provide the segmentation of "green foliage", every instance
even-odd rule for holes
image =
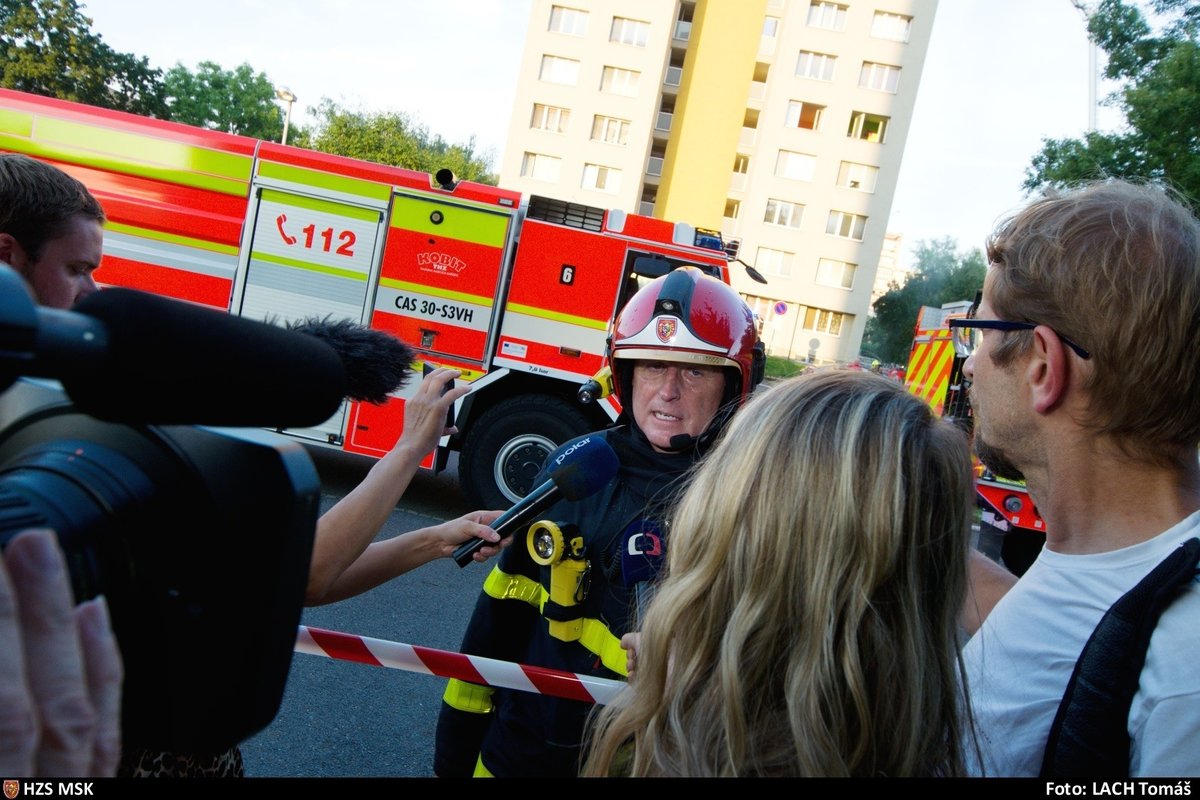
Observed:
[[[146,58],[115,51],[91,30],[91,19],[82,14],[76,0],[0,0],[0,86],[47,96],[152,116],[163,116],[165,112],[160,70],[150,67]]]
[[[764,374],[767,379],[781,379],[795,376],[804,371],[806,365],[781,356],[767,355]]]
[[[867,322],[862,346],[862,351],[875,353],[883,362],[907,364],[919,308],[924,305],[939,307],[945,303],[961,300],[974,300],[976,294],[982,287],[986,266],[982,252],[976,248],[964,253],[958,251],[956,241],[948,236],[937,240],[919,242],[917,252],[917,267],[902,287],[893,282],[887,292],[873,303],[874,314]]]
[[[205,61],[199,64],[194,73],[179,63],[165,74],[163,81],[171,120],[206,128],[273,141],[280,141],[283,127],[283,112],[275,101],[275,87],[264,73],[256,73],[247,62],[232,70],[224,70],[215,62]]]
[[[491,173],[490,153],[476,153],[474,136],[464,144],[450,144],[408,115],[395,112],[365,112],[347,110],[326,97],[317,108],[318,122],[314,130],[299,133],[293,143],[316,150],[389,165],[433,173],[442,168],[450,168],[460,180],[469,180],[496,185],[496,176]]]
[[[1087,133],[1083,139],[1046,140],[1026,172],[1025,188],[1032,191],[1048,186],[1063,187],[1085,180],[1108,178],[1163,181],[1171,184],[1194,202],[1200,201],[1200,42],[1196,41],[1200,25],[1200,6],[1186,0],[1156,0],[1152,6],[1165,22],[1161,33],[1155,34],[1139,8],[1122,0],[1102,0],[1089,18],[1088,32],[1094,42],[1109,55],[1105,77],[1123,82],[1123,87],[1107,101],[1122,108],[1130,129],[1119,133]]]

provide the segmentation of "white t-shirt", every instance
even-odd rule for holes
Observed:
[[[1154,538],[1127,548],[1099,554],[1067,555],[1044,549],[1029,570],[1001,600],[963,652],[983,764],[969,764],[971,771],[991,776],[1038,776],[1049,731],[1081,650],[1105,612],[1183,541],[1200,535],[1200,511]],[[1127,723],[1131,742],[1130,771],[1131,776],[1200,776],[1200,582],[1194,580],[1187,591],[1166,608],[1154,632]],[[972,761],[973,747],[966,748]]]

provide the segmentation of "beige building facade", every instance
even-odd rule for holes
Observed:
[[[645,214],[715,230],[738,244],[738,257],[767,277],[767,285],[755,282],[735,263],[734,284],[760,315],[769,353],[817,363],[849,362],[857,356],[886,239],[886,225],[938,0],[875,0],[847,2],[773,0],[534,0],[500,178],[505,187],[584,204]]]

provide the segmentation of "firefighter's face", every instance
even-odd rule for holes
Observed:
[[[656,451],[668,452],[671,438],[681,434],[699,436],[707,427],[718,410],[725,389],[725,377],[721,367],[669,362],[638,360],[633,369],[633,417]]]
[[[41,250],[40,257],[34,260],[19,243],[6,234],[1,234],[4,259],[28,281],[38,304],[57,309],[68,309],[98,289],[91,273],[99,266],[102,257],[103,231],[100,222],[85,216],[76,216],[68,222],[62,234],[45,242]]]
[[[963,366],[964,375],[972,381],[969,392],[974,424],[974,446],[980,461],[999,477],[1020,480],[1024,478],[1021,468],[1028,454],[1028,446],[1036,437],[1032,422],[1026,414],[1028,387],[1020,381],[1022,359],[1018,358],[1003,367],[998,366],[992,361],[991,352],[1005,332],[996,330],[981,330],[979,344]],[[989,302],[990,288],[994,272],[990,267],[984,282],[981,302],[975,316],[979,319],[998,319]]]

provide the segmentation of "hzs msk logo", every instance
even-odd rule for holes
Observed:
[[[19,793],[20,785],[18,780],[3,780],[3,789],[5,797],[9,800],[14,800]]]

